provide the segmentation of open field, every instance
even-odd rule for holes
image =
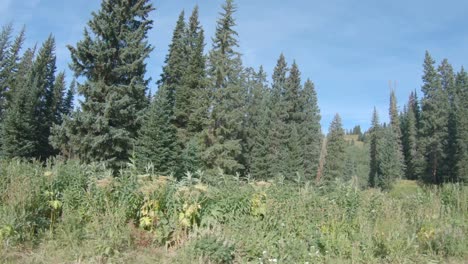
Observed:
[[[466,263],[468,259],[468,188],[455,185],[446,185],[442,187],[421,187],[411,181],[399,181],[391,192],[385,193],[374,189],[360,190],[351,183],[336,182],[329,186],[318,187],[309,182],[286,183],[279,179],[269,182],[252,182],[223,175],[191,174],[179,181],[150,174],[139,175],[130,167],[118,178],[112,179],[107,171],[99,166],[86,166],[71,162],[44,167],[39,164],[13,162],[0,162],[0,229],[1,253],[0,262],[5,263]]]

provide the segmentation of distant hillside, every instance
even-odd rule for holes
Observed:
[[[358,137],[360,136],[357,135],[345,135],[345,140],[351,144],[352,144],[353,141],[355,145],[359,147],[364,147],[364,142],[360,141],[359,141]]]

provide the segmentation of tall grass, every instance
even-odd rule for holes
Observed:
[[[201,172],[189,173],[180,182],[171,177],[154,175],[150,167],[142,175],[131,165],[114,178],[111,172],[99,164],[83,165],[75,161],[53,160],[46,165],[16,161],[0,161],[0,263],[156,263],[376,263],[385,262],[396,263],[440,261],[458,263],[468,260],[468,190],[467,186],[449,185],[438,187],[420,187],[415,182],[403,181],[398,183],[393,191],[386,193],[374,189],[360,190],[355,184],[339,182],[326,186],[317,187],[309,182],[288,183],[280,179],[269,182],[255,182],[225,175],[205,175]]]

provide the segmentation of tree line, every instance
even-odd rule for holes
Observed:
[[[210,49],[206,51],[205,34],[199,20],[198,6],[188,17],[182,11],[176,24],[156,93],[152,96],[148,89],[150,80],[146,78],[146,61],[154,48],[146,37],[154,22],[148,16],[155,9],[149,0],[125,1],[124,0],[102,1],[99,11],[93,12],[80,42],[68,47],[71,54],[71,68],[77,81],[66,84],[64,73],[56,70],[55,40],[51,34],[38,50],[34,47],[21,52],[25,36],[24,28],[14,39],[12,25],[3,26],[0,37],[0,115],[1,133],[0,148],[2,157],[46,160],[56,155],[78,159],[85,163],[100,162],[117,171],[133,160],[142,171],[150,164],[158,174],[181,177],[187,172],[203,171],[209,174],[223,173],[233,175],[238,174],[264,180],[279,176],[292,180],[299,178],[326,182],[343,176],[346,170],[345,153],[345,133],[359,134],[359,140],[369,141],[371,155],[369,185],[387,188],[395,178],[404,177],[435,183],[467,180],[461,175],[467,175],[467,77],[463,69],[457,75],[445,59],[437,72],[428,53],[425,60],[423,95],[421,102],[412,94],[402,113],[399,113],[395,96],[391,95],[390,124],[380,124],[375,111],[371,129],[364,134],[358,126],[348,133],[343,129],[340,115],[336,115],[325,138],[320,123],[321,117],[314,83],[309,78],[304,81],[297,62],[288,63],[282,53],[279,57],[269,83],[262,67],[255,69],[243,65],[239,47],[235,16],[236,7],[232,0],[226,0],[219,16]],[[76,93],[80,104],[74,106]]]
[[[468,76],[463,67],[456,73],[446,58],[436,68],[436,62],[426,50],[423,66],[422,87],[423,98],[419,100],[416,92],[411,93],[407,103],[403,106],[403,111],[399,113],[394,91],[391,92],[389,112],[390,124],[380,124],[378,114],[375,109],[372,119],[372,125],[369,132],[370,150],[370,167],[369,182],[370,186],[378,186],[387,189],[396,178],[405,178],[433,184],[468,182]]]

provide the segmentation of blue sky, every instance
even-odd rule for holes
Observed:
[[[423,57],[425,50],[429,50],[438,63],[446,57],[457,70],[468,61],[468,17],[465,13],[468,8],[468,1],[396,0],[390,1],[384,0],[380,1],[362,0],[358,1],[342,0],[319,1],[313,0],[237,0],[238,11],[236,15],[241,51],[245,65],[255,67],[263,65],[270,76],[280,52],[283,52],[290,63],[295,59],[301,68],[303,80],[310,77],[316,85],[322,117],[323,131],[327,130],[333,115],[338,112],[342,117],[345,128],[351,128],[357,123],[365,128],[369,126],[372,110],[376,106],[383,121],[387,120],[389,89],[388,80],[397,80],[396,92],[401,109],[411,90],[420,89]],[[0,25],[13,22],[16,28],[27,25],[27,47],[44,41],[51,32],[56,36],[57,46],[58,70],[66,70],[71,77],[68,65],[70,58],[66,45],[74,44],[82,38],[83,29],[90,17],[91,12],[98,9],[100,1],[94,0],[69,1],[65,0],[0,0]],[[210,48],[216,20],[223,0],[164,0],[153,2],[157,10],[151,15],[155,22],[149,37],[155,49],[148,61],[148,75],[153,78],[151,89],[155,88],[154,82],[158,79],[177,17],[183,8],[188,14],[197,3],[200,8],[200,18],[207,35],[207,48]]]

